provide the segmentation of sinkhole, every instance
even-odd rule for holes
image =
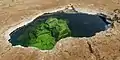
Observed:
[[[59,11],[51,13],[44,13],[44,14],[40,16],[35,19],[30,23],[28,23],[28,24],[18,28],[11,33],[10,32],[10,37],[9,42],[12,43],[13,46],[20,45],[25,47],[29,47],[29,46],[38,48],[42,50],[48,50],[52,49],[57,42],[58,41],[63,38],[70,37],[91,37],[95,35],[97,33],[101,31],[105,31],[109,26],[107,25],[112,24],[108,22],[104,14],[95,14],[95,15],[84,13],[78,12],[74,10],[62,10],[60,11]]]

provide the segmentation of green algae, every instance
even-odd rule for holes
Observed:
[[[25,29],[24,33],[20,35],[17,39],[19,41],[15,42],[14,41],[14,45],[15,45],[30,46],[38,48],[42,50],[49,50],[53,48],[57,41],[58,41],[63,38],[70,36],[71,36],[71,32],[67,24],[69,23],[64,19],[62,19],[58,18],[60,19],[51,17],[49,18],[36,26],[37,27],[29,27]]]

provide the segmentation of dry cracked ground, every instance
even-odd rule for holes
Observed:
[[[88,9],[105,13],[112,18],[115,14],[119,16],[118,17],[120,16],[120,12],[118,11],[113,11],[116,9],[120,9],[120,0],[0,0],[0,60],[120,60],[120,25],[119,21],[113,21],[113,27],[108,29],[107,31],[103,31],[99,33],[98,32],[95,36],[88,38],[67,38],[59,41],[56,45],[54,49],[49,51],[43,51],[35,49],[30,48],[14,47],[7,41],[4,36],[6,31],[11,27],[15,26],[20,23],[42,12],[50,10],[54,10],[70,4],[73,4],[75,7],[83,9],[83,10]]]

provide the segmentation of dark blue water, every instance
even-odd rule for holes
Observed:
[[[105,18],[98,15],[90,15],[83,13],[73,13],[75,14],[71,13],[54,13],[53,15],[51,14],[46,14],[42,16],[37,18],[36,20],[41,18],[44,19],[45,18],[46,19],[51,16],[54,17],[67,19],[69,23],[69,25],[68,23],[70,30],[71,28],[72,34],[75,38],[76,37],[90,37],[94,35],[98,32],[103,31],[107,29],[108,29],[108,24],[109,24],[111,23],[107,22]]]
[[[72,36],[75,37],[89,37],[93,36],[98,32],[106,30],[108,28],[108,24],[105,18],[103,17],[98,16],[100,15],[90,15],[82,13],[57,13],[49,14],[51,13],[47,13],[43,15],[38,17],[32,22],[25,26],[21,27],[14,31],[10,34],[11,39],[9,40],[12,44],[13,42],[13,45],[19,45],[19,41],[20,42],[18,38],[20,38],[20,35],[23,34],[25,35],[23,36],[26,36],[25,40],[28,40],[29,36],[28,38],[28,32],[30,32],[35,29],[36,26],[44,21],[49,17],[55,17],[60,18],[67,19],[68,23],[68,25],[72,33]],[[24,43],[24,42],[25,41],[21,42]]]

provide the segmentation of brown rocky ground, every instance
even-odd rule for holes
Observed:
[[[67,38],[59,41],[56,45],[54,49],[50,51],[43,52],[39,50],[35,49],[28,48],[12,47],[10,43],[4,38],[4,32],[10,28],[10,27],[15,26],[21,22],[28,19],[28,18],[37,14],[44,11],[51,10],[51,9],[54,10],[55,8],[59,8],[63,6],[67,5],[71,3],[75,5],[75,7],[85,9],[83,8],[92,9],[101,12],[106,12],[109,16],[110,14],[114,15],[113,10],[118,9],[120,8],[120,0],[83,0],[0,0],[0,60],[120,60],[120,23],[119,23],[115,21],[114,26],[114,27],[109,29],[108,31],[102,32],[101,32],[90,38],[80,38],[82,39],[76,38]]]

